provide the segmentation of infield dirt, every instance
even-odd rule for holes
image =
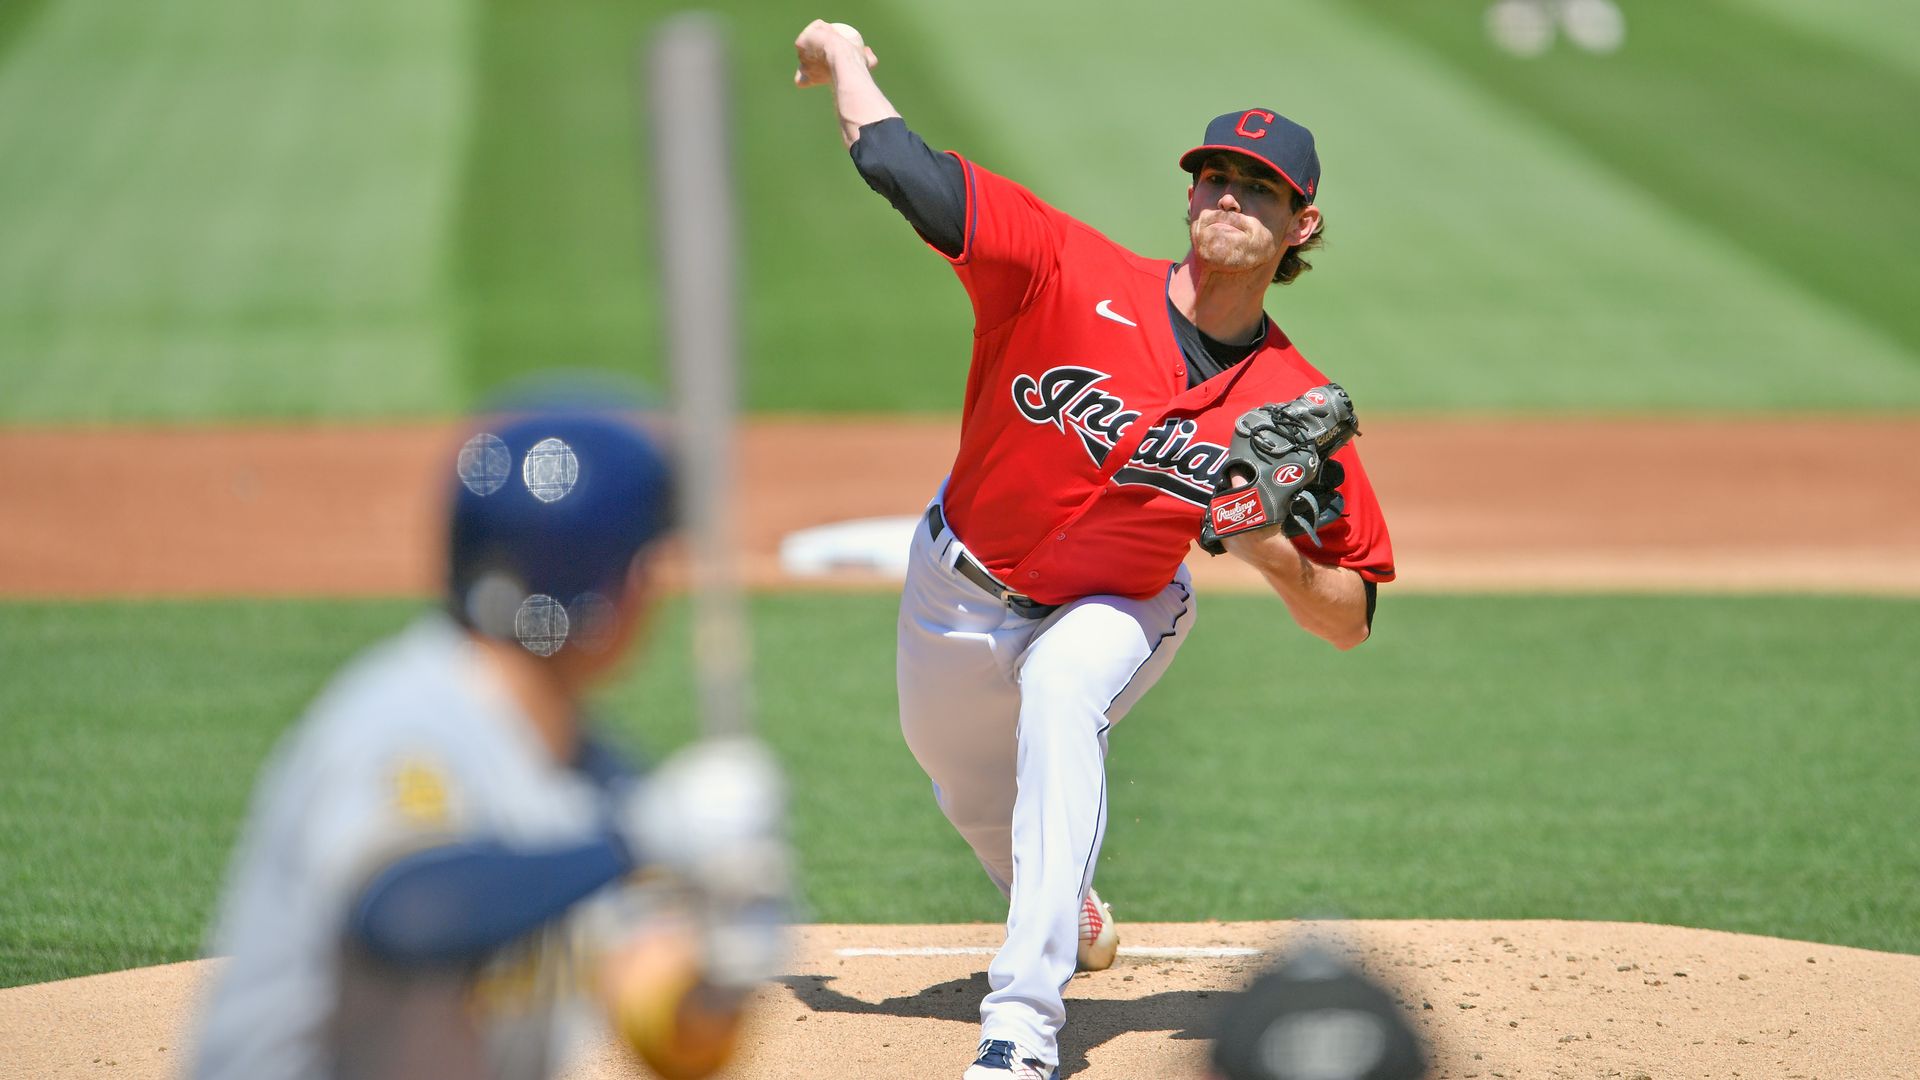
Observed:
[[[1790,450],[1778,419],[1431,419],[1384,417],[1358,443],[1387,511],[1400,572],[1397,591],[1809,591],[1920,594],[1920,418],[1892,418],[1819,425],[1818,446],[1841,448],[1830,458]],[[188,429],[0,430],[0,502],[9,520],[0,534],[0,596],[193,595],[390,595],[430,593],[436,589],[435,539],[444,486],[435,472],[460,435],[451,425]],[[936,488],[958,443],[953,420],[761,419],[745,426],[738,491],[749,581],[760,586],[887,587],[881,578],[856,575],[796,582],[781,575],[777,545],[787,532],[848,519],[917,513]],[[1196,553],[1190,562],[1201,588],[1264,589],[1249,568]]]

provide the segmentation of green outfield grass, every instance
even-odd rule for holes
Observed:
[[[1799,0],[1719,0],[1744,13],[1769,16],[1795,30],[1874,57],[1920,77],[1920,8],[1904,5],[1889,5],[1879,0],[1826,0],[1816,5]]]
[[[4,61],[6,52],[13,42],[23,35],[45,6],[45,0],[19,0],[0,9],[0,62]]]
[[[0,46],[0,419],[42,419],[321,416],[439,412],[457,406],[461,365],[449,322],[447,202],[459,179],[470,65],[468,5],[462,0],[353,0],[288,8],[231,0],[129,5],[43,0]]]
[[[475,2],[477,51],[472,59],[475,121],[461,172],[457,243],[452,264],[462,305],[462,339],[469,383],[482,387],[555,365],[598,367],[658,377],[655,281],[650,229],[638,193],[640,146],[635,46],[654,17],[645,6],[616,0],[572,0],[560,5],[513,0]]]
[[[1248,919],[1331,913],[1360,917],[1641,919],[1920,953],[1920,825],[1911,793],[1920,789],[1920,675],[1912,665],[1920,606],[1862,599],[1388,598],[1374,642],[1343,656],[1301,637],[1264,597],[1207,597],[1186,652],[1162,685],[1113,733],[1111,824],[1099,882],[1124,919]],[[253,772],[278,733],[344,657],[411,618],[408,602],[0,604],[0,654],[11,658],[0,698],[0,986],[194,956]],[[942,820],[896,730],[891,691],[893,599],[884,596],[770,596],[755,602],[763,727],[792,770],[807,917],[825,921],[999,921],[999,898]],[[649,662],[614,692],[609,708],[633,742],[668,748],[690,737],[684,618],[673,610]]]
[[[1911,126],[1911,103],[1920,99],[1920,69],[1885,58],[1859,41],[1865,20],[1841,10],[1838,32],[1825,33],[1785,20],[1766,0],[1707,0],[1692,4],[1626,4],[1630,47],[1601,58],[1564,46],[1537,61],[1495,55],[1477,20],[1459,18],[1459,6],[1420,0],[1368,0],[1359,7],[1378,16],[1377,24],[1432,52],[1453,71],[1511,110],[1576,143],[1606,174],[1733,248],[1782,283],[1883,332],[1911,356],[1920,350],[1920,308],[1913,303],[1911,238],[1919,234],[1920,141],[1888,136]],[[1920,47],[1920,18],[1882,6],[1878,33]]]
[[[945,5],[857,0],[845,11],[880,52],[882,86],[933,144],[961,149],[1145,252],[1179,256],[1183,176],[1171,163],[1213,113],[1258,101],[1282,107],[1320,132],[1330,241],[1313,274],[1269,302],[1306,353],[1374,408],[1648,409],[1920,406],[1920,320],[1907,300],[1904,240],[1919,231],[1920,144],[1897,136],[1920,81],[1913,16],[1853,0],[1816,19],[1782,0],[1629,6],[1629,47],[1604,60],[1561,50],[1530,63],[1499,57],[1482,37],[1480,1],[1347,0],[1236,11],[1233,32],[1189,47],[1164,5],[1140,1]],[[41,0],[0,12],[0,421],[415,415],[456,411],[517,374],[559,366],[657,372],[657,270],[647,215],[634,50],[666,5],[628,0],[434,0],[399,6],[347,0],[282,17],[234,0],[129,6]],[[968,357],[968,305],[944,266],[855,175],[837,141],[826,95],[788,85],[797,13],[781,4],[722,4],[733,31],[739,194],[682,212],[735,215],[743,226],[749,402],[765,410],[954,410]]]

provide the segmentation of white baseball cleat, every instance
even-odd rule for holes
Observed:
[[[1012,1042],[1005,1040],[986,1040],[979,1045],[977,1059],[966,1071],[962,1080],[1058,1080],[1059,1074],[1057,1068],[1048,1068],[1039,1059],[1027,1055]]]
[[[1078,971],[1099,971],[1108,969],[1114,962],[1118,947],[1118,935],[1110,909],[1093,890],[1089,889],[1080,909],[1077,966]]]

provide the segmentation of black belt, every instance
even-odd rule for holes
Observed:
[[[1039,603],[1030,597],[1010,589],[1000,583],[968,553],[961,550],[954,564],[956,570],[985,592],[1006,604],[1015,614],[1028,619],[1042,619],[1054,612],[1060,606]],[[926,519],[931,538],[937,541],[946,527],[941,508],[937,504],[929,508]]]

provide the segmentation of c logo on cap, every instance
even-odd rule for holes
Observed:
[[[1277,118],[1274,113],[1261,110],[1250,110],[1243,114],[1235,128],[1235,133],[1245,138],[1256,139],[1264,138],[1267,133],[1266,124],[1270,124]],[[1248,121],[1258,116],[1263,122],[1262,126],[1255,130],[1249,130]]]

